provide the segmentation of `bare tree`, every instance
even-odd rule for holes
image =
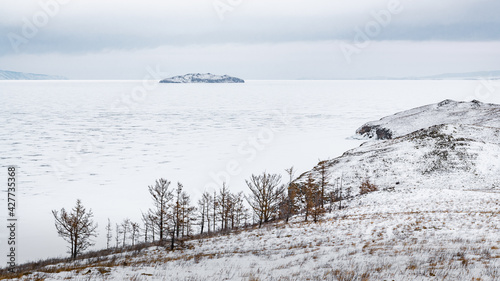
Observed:
[[[228,210],[230,206],[228,206],[228,205],[230,194],[225,182],[224,182],[222,187],[223,188],[219,190],[219,195],[216,200],[217,200],[219,208],[220,219],[221,223],[221,230],[225,230],[227,229],[228,217]]]
[[[328,169],[328,162],[326,161],[320,161],[316,167],[314,168],[318,171],[319,175],[319,186],[320,190],[319,201],[321,208],[324,208],[324,203],[325,199],[327,199],[326,195],[327,187],[328,187],[330,183],[329,182],[331,174],[331,173]]]
[[[323,201],[323,199],[321,195],[321,189],[317,189],[319,190],[313,190],[312,195],[314,196],[312,197],[313,205],[312,211],[311,213],[313,217],[313,221],[316,222],[318,222],[319,218],[322,216],[325,211],[325,210],[321,205]]]
[[[108,222],[105,229],[106,229],[107,233],[106,234],[106,248],[109,249],[110,247],[112,236],[112,226],[109,218],[108,217]]]
[[[196,209],[194,206],[191,206],[191,202],[190,197],[186,192],[182,192],[180,202],[180,225],[182,238],[183,237],[187,235],[188,237],[191,233],[192,227],[192,222],[196,220],[194,216],[194,213]]]
[[[202,198],[198,200],[198,204],[199,208],[198,209],[200,213],[200,234],[203,234],[205,223],[205,215],[207,210],[206,207],[206,203],[205,198],[202,194]]]
[[[182,224],[181,219],[182,214],[181,213],[181,198],[183,190],[183,186],[182,184],[178,182],[178,186],[176,192],[176,199],[172,207],[173,217],[174,221],[173,225],[174,229],[174,232],[177,238],[178,238],[180,234],[181,224]]]
[[[140,227],[139,223],[130,221],[129,223],[130,225],[130,230],[131,232],[130,237],[132,241],[132,246],[136,245],[135,244],[135,241],[138,240],[139,235]]]
[[[152,241],[154,242],[155,238],[155,234],[154,227],[153,219],[150,213],[142,213],[142,218],[141,218],[144,225],[144,242],[148,242],[149,237],[151,236]]]
[[[250,196],[246,198],[249,204],[259,219],[259,226],[268,221],[276,214],[279,206],[279,199],[286,188],[280,184],[281,176],[277,174],[269,174],[265,172],[261,175],[252,175],[250,179],[245,181],[251,192]]]
[[[122,245],[124,248],[126,245],[126,241],[127,233],[129,232],[130,228],[130,221],[127,217],[121,224],[121,227],[123,236]]]
[[[350,196],[350,189],[348,189],[345,197],[343,190],[344,190],[343,185],[343,173],[342,176],[336,179],[336,188],[333,193],[332,191],[330,196],[331,204],[335,202],[339,202],[339,206],[338,208],[339,210],[342,209],[342,201]],[[332,207],[330,207],[330,212],[332,209]]]
[[[120,224],[115,224],[115,236],[116,248],[119,248],[119,243],[120,237],[122,233],[122,231],[119,225]]]
[[[213,203],[212,205],[213,209],[212,219],[213,223],[213,232],[216,232],[216,217],[218,206],[216,191],[214,191],[214,194],[212,199]]]
[[[82,204],[80,199],[78,199],[74,208],[73,208],[69,214],[63,207],[59,212],[53,209],[52,213],[55,219],[55,226],[59,235],[71,245],[69,247],[71,256],[74,259],[85,250],[95,244],[91,241],[91,237],[96,237],[97,224],[92,220],[93,216],[92,210],[87,211]]]
[[[200,213],[201,217],[200,224],[200,234],[203,234],[205,228],[204,227],[206,221],[207,228],[207,232],[210,233],[211,229],[211,208],[213,203],[213,199],[210,193],[206,191],[202,194],[201,198],[198,202],[199,207],[198,209]]]
[[[320,192],[319,185],[315,181],[311,173],[309,173],[307,179],[305,183],[301,185],[301,191],[304,201],[305,221],[307,221],[310,214],[312,214],[315,221],[317,220],[317,215],[320,213],[317,213],[318,209],[321,208],[320,203]]]
[[[206,213],[207,223],[207,230],[210,234],[211,229],[210,226],[210,210],[214,200],[213,199],[210,194],[211,193],[205,192],[203,195],[204,201],[205,199],[207,209]]]
[[[312,215],[314,223],[318,221],[325,211],[322,205],[324,199],[322,195],[321,184],[316,182],[312,174],[313,173],[309,173],[305,182],[300,185],[300,189],[302,198],[304,202],[303,206],[305,214],[305,221],[309,220],[308,219],[309,215]]]
[[[173,198],[172,192],[168,189],[170,182],[162,178],[157,180],[155,185],[148,187],[149,192],[153,200],[155,209],[149,209],[149,215],[154,225],[158,229],[159,235],[159,240],[163,241],[165,237],[165,232],[167,224],[167,217],[168,205],[169,201]]]
[[[245,207],[244,202],[244,197],[243,192],[238,192],[240,193],[232,194],[231,199],[232,197],[232,211],[231,216],[232,226],[233,230],[236,227],[240,227],[245,219],[246,214],[247,210]]]
[[[296,202],[299,192],[297,184],[293,182],[295,175],[295,171],[293,166],[288,169],[285,169],[289,177],[288,185],[287,188],[287,192],[282,195],[281,204],[280,208],[282,215],[285,219],[286,223],[288,223],[290,217],[295,213],[296,209]]]

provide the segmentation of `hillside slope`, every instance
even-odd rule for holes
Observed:
[[[327,161],[325,164],[331,174],[333,179],[342,178],[344,186],[353,188],[353,193],[357,193],[362,182],[367,179],[381,188],[392,188],[397,186],[458,189],[500,189],[500,129],[496,128],[471,125],[437,125],[393,139],[367,142],[357,148],[347,151],[340,157]],[[297,181],[303,183],[311,172],[314,178],[319,178],[318,166],[310,171],[305,173]]]
[[[428,105],[397,113],[393,115],[385,117],[377,121],[368,122],[356,130],[356,134],[366,138],[385,139],[389,139],[405,135],[420,129],[428,128],[428,127],[441,124],[464,124],[488,126],[500,128],[500,105],[483,103],[475,100],[470,102],[459,102],[451,100],[445,100],[439,103]]]
[[[71,263],[54,265],[44,269],[54,273],[33,272],[18,280],[180,280],[385,280],[477,280],[498,280],[500,276],[500,254],[498,233],[500,225],[500,193],[493,193],[477,191],[441,190],[420,188],[416,189],[401,189],[391,192],[376,192],[354,198],[347,208],[327,214],[321,223],[302,222],[303,217],[297,217],[289,224],[280,223],[267,225],[260,229],[253,229],[210,238],[189,241],[184,249],[171,252],[161,247],[150,247],[139,252],[133,251]]]

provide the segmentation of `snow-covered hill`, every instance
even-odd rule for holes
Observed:
[[[67,80],[67,78],[66,77],[50,75],[38,74],[28,73],[16,72],[10,71],[0,70],[0,80]]]
[[[244,80],[226,75],[216,75],[209,73],[202,74],[198,73],[193,73],[180,76],[176,76],[164,79],[159,82],[161,83],[244,83]]]
[[[393,139],[378,141],[369,141],[357,148],[347,151],[340,157],[327,161],[326,165],[331,173],[333,179],[342,178],[344,187],[351,187],[356,194],[362,182],[367,179],[381,188],[391,188],[399,186],[430,188],[469,189],[500,189],[500,128],[487,127],[472,125],[449,125],[437,125],[427,128]],[[299,181],[305,181],[308,174],[312,173],[315,178],[319,178],[318,166],[310,171],[302,175]]]
[[[428,127],[441,124],[469,124],[494,127],[500,128],[500,105],[483,103],[475,100],[470,102],[459,102],[451,100],[445,100],[439,103],[428,105],[397,113],[393,115],[385,117],[377,121],[369,122],[365,124],[356,130],[356,134],[366,138],[387,139],[402,136],[420,129],[428,128]]]

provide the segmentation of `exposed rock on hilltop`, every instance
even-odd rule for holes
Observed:
[[[458,124],[460,125],[438,125],[416,131],[412,133],[393,139],[365,143],[359,147],[346,152],[341,156],[325,163],[331,173],[333,179],[343,177],[344,187],[352,187],[354,195],[358,192],[358,188],[365,179],[369,179],[374,184],[382,188],[390,188],[398,185],[412,187],[463,189],[481,189],[500,188],[500,128],[487,127],[472,125]],[[319,179],[318,167],[317,167],[299,177],[298,182],[305,182],[308,174],[312,173],[314,178]]]
[[[469,102],[459,102],[451,100],[445,100],[439,103],[428,105],[397,113],[393,115],[385,117],[377,121],[368,122],[356,130],[356,134],[360,135],[367,138],[384,139],[389,139],[405,135],[414,131],[436,125],[443,124],[465,124],[487,126],[500,128],[500,105],[482,103],[476,100]]]
[[[244,83],[244,80],[239,78],[233,77],[226,75],[216,75],[208,73],[204,74],[196,73],[197,74],[188,74],[180,76],[176,76],[164,79],[159,82],[162,83]]]

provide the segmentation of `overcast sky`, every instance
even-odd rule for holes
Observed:
[[[0,0],[0,69],[4,70],[61,75],[74,79],[142,79],[147,73],[147,68],[158,68],[165,73],[176,75],[192,72],[207,72],[232,75],[247,79],[320,79],[386,76],[419,76],[453,72],[467,72],[500,69],[500,1],[496,0],[399,0],[302,0],[144,0],[140,1],[108,0],[54,0],[22,1]]]

